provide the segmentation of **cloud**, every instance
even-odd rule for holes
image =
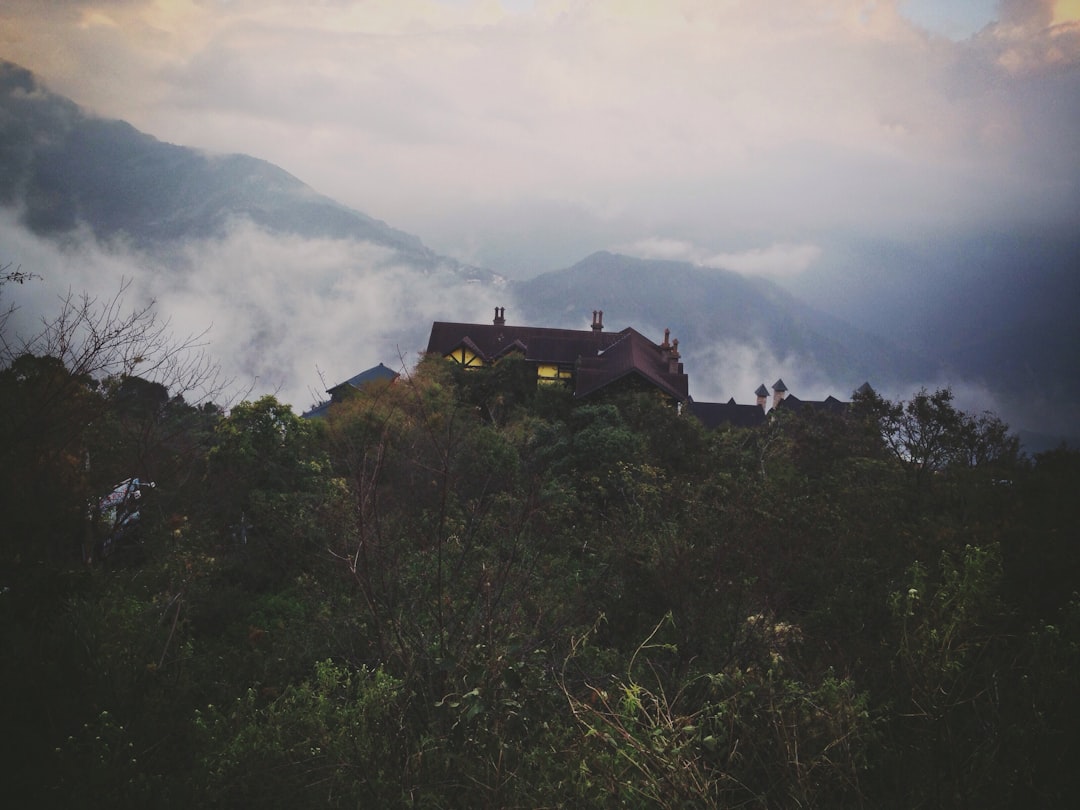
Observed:
[[[688,262],[700,264],[703,253],[701,249],[689,242],[681,240],[661,237],[652,237],[638,240],[630,244],[615,247],[615,251],[644,259],[651,259]]]
[[[816,245],[808,243],[800,244],[776,243],[763,248],[754,248],[736,252],[714,253],[687,241],[660,237],[652,237],[617,247],[616,251],[640,258],[689,262],[697,265],[731,270],[749,276],[763,276],[775,278],[790,278],[803,272],[813,265],[822,255],[822,249]]]
[[[783,379],[791,393],[804,400],[823,400],[831,395],[845,401],[864,380],[831,380],[808,358],[796,353],[780,356],[758,340],[724,341],[685,352],[684,364],[691,379],[691,394],[695,400],[725,402],[732,398],[741,404],[755,404],[755,390],[763,383],[769,390],[777,379]]]
[[[246,221],[233,223],[224,238],[188,242],[179,256],[163,261],[120,245],[102,246],[84,232],[59,244],[37,238],[17,224],[8,210],[0,212],[0,263],[13,262],[43,278],[4,292],[21,307],[10,327],[26,337],[59,309],[59,299],[70,290],[107,298],[116,293],[125,278],[131,282],[125,301],[132,308],[152,301],[178,337],[207,332],[207,350],[242,391],[250,387],[252,396],[270,392],[302,411],[323,395],[320,370],[329,386],[380,362],[394,368],[411,367],[425,346],[430,323],[437,319],[485,320],[503,290],[467,283],[448,270],[422,271],[404,264],[385,248],[362,242],[271,235]]]
[[[331,3],[315,6],[243,0],[200,4],[131,2],[62,3],[51,9],[18,1],[6,12],[4,48],[11,57],[44,74],[54,89],[168,140],[219,150],[248,152],[281,165],[321,191],[415,233],[445,233],[436,248],[460,243],[440,225],[441,212],[452,210],[460,228],[511,253],[516,233],[535,234],[537,223],[521,219],[484,234],[492,208],[532,201],[580,211],[577,241],[592,233],[598,248],[610,243],[611,229],[693,242],[715,253],[730,253],[732,244],[781,245],[815,241],[814,231],[833,228],[908,234],[921,229],[1054,215],[1077,208],[1076,108],[1062,99],[1080,94],[1080,45],[1060,3],[1007,3],[1001,20],[962,42],[930,35],[906,20],[896,2],[866,4],[829,0],[779,6],[744,0],[721,4],[690,0],[661,4],[538,2],[511,8],[494,2]],[[544,250],[526,238],[521,250]]]

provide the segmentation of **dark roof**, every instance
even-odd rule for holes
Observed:
[[[824,401],[804,401],[793,395],[790,394],[778,402],[777,406],[793,412],[797,412],[803,409],[821,410],[836,413],[842,413],[847,409],[849,404],[841,401],[830,395]]]
[[[755,392],[755,395],[759,397],[768,397],[768,391],[764,385],[765,384],[761,384]]]
[[[703,426],[709,429],[714,429],[726,424],[738,427],[751,427],[761,424],[765,419],[765,409],[758,405],[744,405],[736,404],[733,398],[726,403],[718,403],[690,401],[687,406],[687,410],[701,422]]]
[[[616,343],[591,357],[582,356],[578,365],[575,392],[575,396],[584,397],[629,375],[636,375],[679,401],[688,400],[688,379],[679,363],[674,372],[669,370],[669,353],[631,328],[626,328]]]
[[[380,380],[390,381],[396,379],[400,376],[398,372],[394,371],[380,362],[377,366],[368,369],[343,382],[338,384],[327,390],[331,395],[342,390],[345,386],[349,386],[355,389],[360,389],[365,385]]]
[[[575,396],[584,397],[625,377],[638,377],[679,401],[688,399],[688,380],[679,363],[675,372],[669,370],[672,348],[659,346],[630,327],[617,332],[605,332],[600,329],[576,330],[497,324],[481,324],[434,322],[426,352],[445,356],[466,345],[485,362],[493,362],[512,350],[522,351],[526,361],[575,367]]]
[[[359,390],[372,383],[379,381],[393,381],[401,375],[380,362],[378,365],[359,373],[351,378],[328,389],[331,399],[321,402],[302,414],[302,418],[320,418],[324,417],[332,404],[338,401],[351,390]]]
[[[515,344],[524,352],[526,359],[538,362],[565,363],[572,364],[582,355],[592,355],[618,341],[623,333],[559,329],[539,327],[443,322],[435,322],[432,326],[427,352],[446,356],[465,343],[486,362],[492,362],[502,356]]]
[[[306,411],[302,414],[302,418],[308,419],[317,418],[324,418],[327,414],[331,405],[333,404],[331,400],[327,400],[312,407],[310,410]]]
[[[717,403],[692,401],[687,404],[687,410],[697,418],[706,428],[713,429],[726,424],[741,427],[750,427],[760,424],[766,420],[767,414],[764,407],[757,405],[738,405],[733,398],[726,403]],[[842,414],[850,407],[850,403],[841,401],[830,395],[825,400],[817,401],[803,400],[789,393],[778,401],[775,407],[794,413],[802,411],[824,411],[832,413]],[[789,390],[780,378],[773,387],[778,393]],[[765,396],[768,392],[762,384],[755,392],[757,396]]]

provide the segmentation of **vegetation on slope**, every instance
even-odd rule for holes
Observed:
[[[128,373],[97,380],[47,356],[21,355],[0,370],[0,511],[6,524],[0,554],[0,687],[6,697],[7,791],[39,806],[524,807],[856,807],[1063,806],[1077,791],[1078,629],[1076,524],[1080,455],[1065,449],[1026,460],[997,418],[959,413],[947,391],[919,392],[904,404],[864,398],[846,415],[779,413],[761,429],[709,432],[647,394],[629,394],[579,403],[558,387],[535,388],[512,357],[489,370],[461,374],[442,361],[426,361],[394,385],[368,387],[318,421],[304,421],[272,397],[239,404],[226,413]],[[142,507],[141,533],[106,559],[84,564],[87,502],[131,474],[158,482]]]

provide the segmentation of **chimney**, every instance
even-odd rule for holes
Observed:
[[[676,338],[671,344],[668,356],[668,373],[675,374],[681,373],[682,367],[680,361],[680,354],[678,350],[679,341]]]
[[[788,389],[780,377],[773,386],[773,408],[777,407],[780,403],[787,395]]]
[[[664,339],[660,347],[661,349],[666,350],[670,347],[670,328],[665,328],[664,333]]]
[[[501,326],[505,325],[505,316],[504,318],[505,308],[503,307],[495,307],[495,316],[493,322],[494,326]]]
[[[762,383],[755,392],[756,398],[756,404],[764,410],[767,403],[768,391]]]
[[[591,327],[593,331],[598,333],[603,330],[603,311],[599,311],[593,310],[593,321]]]

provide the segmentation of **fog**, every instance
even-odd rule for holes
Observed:
[[[748,272],[776,272],[776,256],[794,246],[805,272],[829,263],[826,235],[843,232],[918,242],[930,231],[962,234],[1034,224],[1077,230],[1080,193],[1080,13],[1072,0],[961,1],[941,5],[917,0],[817,0],[794,4],[684,0],[660,3],[458,0],[304,4],[240,0],[179,5],[131,0],[8,1],[0,12],[0,53],[34,71],[55,91],[172,143],[256,155],[284,168],[325,194],[419,236],[435,251],[521,278],[565,266],[598,249],[682,242],[688,255],[758,257],[742,262]]]
[[[5,300],[19,307],[7,329],[28,338],[38,330],[42,319],[54,317],[68,292],[86,292],[103,301],[113,297],[126,282],[125,303],[131,309],[153,302],[178,339],[206,332],[205,348],[235,382],[232,393],[253,396],[271,393],[302,411],[325,396],[324,389],[380,362],[394,369],[411,368],[425,344],[433,319],[487,320],[494,302],[507,298],[496,288],[464,283],[448,269],[426,273],[398,262],[391,251],[368,243],[272,235],[244,221],[233,224],[223,238],[187,242],[176,254],[165,259],[134,251],[121,243],[102,245],[83,230],[58,242],[40,239],[19,225],[11,212],[0,212],[0,262],[14,262],[36,277],[24,284],[5,287]]]
[[[1029,385],[1043,398],[1029,424],[1063,430],[1080,420],[1072,322],[1080,201],[1080,10],[1073,0],[931,3],[921,0],[814,0],[797,4],[535,0],[412,0],[310,4],[225,0],[180,4],[133,0],[8,0],[0,10],[0,55],[33,70],[47,87],[104,116],[123,119],[162,140],[221,153],[247,153],[279,165],[321,193],[418,236],[436,252],[519,280],[573,264],[598,249],[719,267],[776,281],[822,310],[940,357],[943,371],[893,394],[944,384],[969,393],[974,407],[1023,414]],[[99,244],[82,232],[54,245],[30,237],[5,214],[0,256],[43,278],[4,292],[24,304],[19,328],[26,328],[69,287],[106,295],[128,277],[132,301],[154,299],[179,333],[208,331],[209,348],[241,382],[305,408],[332,384],[376,363],[411,365],[433,319],[487,321],[493,306],[514,307],[510,288],[460,284],[447,268],[424,274],[370,243],[275,236],[238,221],[220,239],[185,242],[173,255],[144,255],[121,243]],[[748,401],[755,387],[782,377],[799,397],[845,396],[863,380],[824,379],[805,356],[777,356],[751,340],[686,348],[693,396]],[[665,325],[648,316],[634,327],[656,338]],[[956,372],[959,359],[979,373]]]

